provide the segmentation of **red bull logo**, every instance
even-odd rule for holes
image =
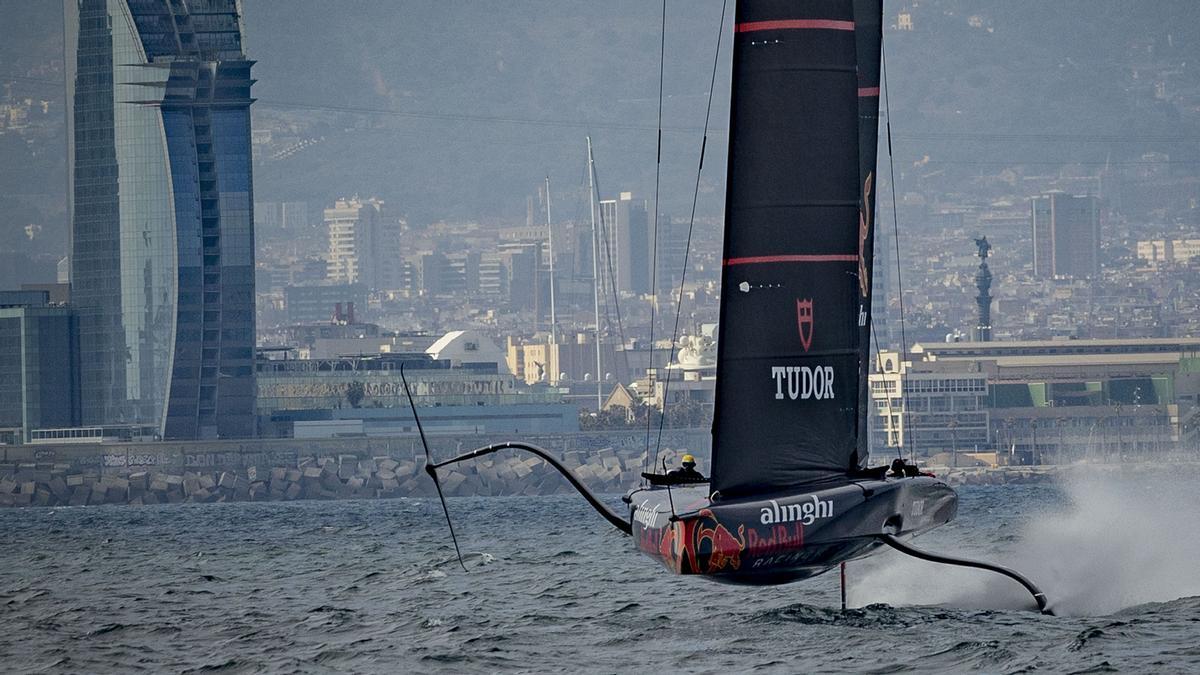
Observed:
[[[698,517],[693,523],[692,551],[698,573],[711,574],[727,570],[731,571],[738,570],[741,566],[741,553],[746,547],[745,525],[738,525],[736,536],[717,520],[711,510],[704,509],[699,512]]]

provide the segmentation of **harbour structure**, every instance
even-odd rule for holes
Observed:
[[[421,409],[420,418],[428,432],[472,434],[501,432],[538,433],[578,432],[578,407],[564,402],[563,390],[546,386],[529,387],[509,370],[504,353],[487,338],[473,331],[448,332],[421,352],[390,352],[351,354],[318,358],[296,358],[299,354],[280,349],[262,350],[258,364],[258,413],[263,436],[315,438],[348,435],[384,436],[416,433],[415,420],[406,394],[400,368],[405,369],[415,404]]]
[[[878,453],[886,448],[905,447],[927,456],[945,452],[998,452],[997,461],[1057,463],[1082,459],[1147,458],[1196,447],[1200,440],[1200,338],[933,343],[914,345],[906,362],[896,351],[881,354],[882,372],[871,375],[872,397],[878,424],[872,441]]]
[[[65,0],[71,293],[80,321],[82,424],[152,426],[166,439],[244,438],[254,435],[255,286],[250,114],[253,62],[245,54],[240,0],[150,2],[146,0]]]
[[[80,418],[79,379],[80,365],[78,319],[76,312],[70,307],[50,304],[48,291],[0,292],[0,444],[18,444],[28,442],[37,431],[46,428],[66,428],[78,426]]]
[[[428,432],[470,434],[499,432],[550,433],[578,431],[577,407],[564,403],[556,390],[544,388],[533,390],[519,384],[511,374],[498,372],[494,364],[461,364],[457,366],[419,354],[386,354],[318,359],[262,359],[259,363],[260,396],[258,409],[263,437],[327,437],[348,435],[389,436],[413,434],[417,431],[399,372],[403,363],[425,428]]]

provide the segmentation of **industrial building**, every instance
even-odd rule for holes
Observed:
[[[1087,458],[1104,459],[1153,456],[1198,446],[1200,432],[1200,338],[1132,340],[1064,340],[1060,341],[916,344],[906,361],[897,352],[881,351],[879,372],[871,374],[871,393],[877,418],[873,441],[876,453],[901,446],[927,456],[943,452],[998,452],[1020,462],[1064,462]]]

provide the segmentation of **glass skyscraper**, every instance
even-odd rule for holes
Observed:
[[[250,122],[251,61],[245,57],[240,0],[65,0],[68,100],[72,302],[79,308],[82,422],[86,425],[156,424],[164,438],[183,439],[254,436],[254,371],[255,317]]]

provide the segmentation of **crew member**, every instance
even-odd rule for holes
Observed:
[[[667,477],[676,482],[701,482],[705,480],[704,476],[696,468],[696,460],[692,454],[686,454],[682,456],[681,467],[673,470],[667,473]]]

